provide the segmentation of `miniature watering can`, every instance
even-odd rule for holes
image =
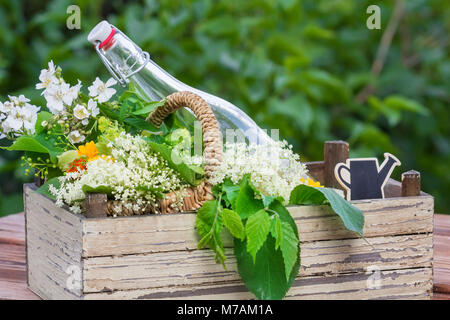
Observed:
[[[335,176],[337,180],[347,191],[347,199],[350,200],[371,199],[384,198],[384,187],[395,167],[401,165],[401,163],[396,157],[389,153],[384,153],[385,161],[379,166],[377,158],[364,158],[348,159],[346,163],[338,163],[335,168]],[[347,174],[343,174],[343,170],[347,171]]]

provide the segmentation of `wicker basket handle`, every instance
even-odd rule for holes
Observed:
[[[185,91],[171,93],[166,99],[166,103],[162,106],[159,107],[149,114],[147,120],[159,127],[167,116],[178,109],[184,107],[191,109],[196,117],[201,123],[203,133],[205,170],[206,179],[208,180],[212,177],[215,170],[222,163],[223,151],[222,138],[218,123],[211,108],[206,101],[199,96],[191,92]]]

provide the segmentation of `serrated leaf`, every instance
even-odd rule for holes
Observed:
[[[236,200],[239,194],[240,188],[240,186],[232,183],[231,180],[227,179],[226,179],[223,184],[222,189],[225,194],[226,198],[230,203],[233,209],[234,207],[235,209],[236,201]]]
[[[277,216],[274,215],[271,221],[271,234],[275,239],[276,240],[275,245],[275,249],[278,249],[282,239],[283,235],[282,228],[282,224],[281,219]]]
[[[270,219],[268,213],[264,210],[260,210],[248,218],[245,227],[245,231],[247,239],[247,249],[248,253],[252,256],[255,262],[257,252],[261,247],[265,241],[270,230]]]
[[[222,213],[223,220],[224,224],[233,236],[242,240],[246,239],[245,238],[245,229],[240,217],[235,211],[227,209],[224,209]]]
[[[261,200],[255,198],[255,193],[253,189],[249,184],[247,180],[245,180],[240,187],[240,190],[235,203],[235,211],[239,214],[242,219],[246,219],[247,218],[258,211],[264,208],[264,206]]]
[[[281,222],[282,238],[280,243],[280,247],[282,252],[285,268],[286,281],[288,280],[292,270],[298,258],[299,250],[298,251],[299,245],[299,240],[296,236],[294,231],[288,222]]]
[[[222,228],[223,224],[222,215],[222,209],[217,200],[211,200],[204,203],[202,207],[198,211],[196,217],[196,228],[199,235],[201,239],[198,247],[203,246],[207,243],[211,250],[215,251],[215,261],[222,264],[226,270],[224,262],[226,258],[225,255],[222,241],[220,235]]]

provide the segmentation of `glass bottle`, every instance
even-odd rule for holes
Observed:
[[[272,140],[250,117],[237,107],[225,100],[187,85],[172,76],[151,60],[149,54],[140,48],[117,28],[106,21],[102,21],[88,34],[88,41],[94,44],[97,52],[105,65],[116,80],[124,87],[132,83],[139,94],[150,101],[159,100],[176,91],[191,91],[206,100],[211,107],[219,123],[223,137],[235,139],[236,136],[242,140],[244,136],[247,142],[261,144],[266,144]],[[232,132],[226,129],[233,129]]]

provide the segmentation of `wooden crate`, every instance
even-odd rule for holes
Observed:
[[[104,218],[87,218],[56,206],[53,201],[37,193],[35,184],[26,184],[24,188],[26,228],[28,283],[31,290],[46,299],[254,299],[240,280],[232,250],[231,238],[225,238],[228,272],[214,262],[213,254],[209,249],[197,250],[198,237],[194,228],[195,213]],[[405,175],[403,189],[400,183],[391,179],[385,188],[386,199],[352,201],[354,205],[363,210],[365,218],[364,234],[371,246],[352,232],[347,231],[337,215],[327,206],[293,206],[288,208],[297,223],[301,244],[301,270],[285,299],[429,299],[432,293],[433,227],[433,197],[422,192],[417,196],[400,196],[414,189],[408,179],[412,175]],[[308,164],[312,175],[323,183],[330,185],[337,183],[326,172],[337,162],[342,161],[342,152],[335,152],[344,145],[348,157],[348,144],[332,142],[325,145],[325,161]]]

